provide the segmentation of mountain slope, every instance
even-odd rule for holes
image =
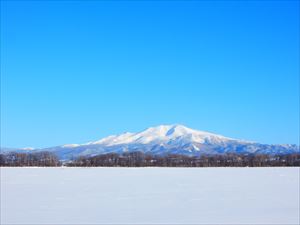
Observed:
[[[83,144],[70,144],[42,149],[30,150],[33,151],[50,151],[55,153],[62,159],[71,159],[80,156],[90,156],[114,152],[115,153],[119,153],[137,151],[141,151],[145,153],[156,154],[181,154],[193,156],[197,156],[203,154],[245,153],[281,154],[287,154],[297,152],[299,152],[299,147],[295,145],[269,145],[235,139],[222,136],[207,132],[195,130],[189,128],[181,125],[161,125],[156,127],[151,127],[143,131],[136,133],[129,133],[129,132],[118,135],[113,135],[96,141]]]

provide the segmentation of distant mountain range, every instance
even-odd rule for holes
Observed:
[[[47,151],[55,153],[61,160],[67,160],[75,158],[79,156],[91,156],[109,153],[122,153],[127,152],[140,151],[145,153],[162,155],[167,154],[179,154],[193,156],[198,156],[204,154],[244,153],[261,154],[284,154],[299,153],[299,146],[290,144],[278,145],[270,145],[230,138],[207,132],[195,130],[181,125],[162,125],[155,127],[151,127],[143,131],[136,133],[131,133],[127,132],[119,135],[113,135],[96,141],[83,144],[71,144],[41,149],[35,149],[27,148],[21,149],[5,148],[1,148],[1,153],[13,152],[28,152]]]

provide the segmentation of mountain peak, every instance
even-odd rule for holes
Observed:
[[[107,137],[95,142],[91,142],[88,144],[99,144],[107,146],[111,146],[125,144],[166,144],[171,142],[189,143],[194,142],[198,143],[211,142],[222,142],[234,139],[224,137],[222,136],[203,131],[194,130],[185,126],[178,124],[173,124],[171,125],[161,125],[153,127],[148,128],[140,132],[134,133],[124,133],[120,135],[114,135]]]
[[[161,136],[168,136],[172,134],[172,133],[181,132],[179,131],[184,132],[182,131],[188,132],[188,130],[192,130],[182,125],[176,124],[173,125],[161,125],[153,127],[148,128],[140,133],[147,134],[149,134]]]

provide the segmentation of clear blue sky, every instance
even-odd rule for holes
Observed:
[[[264,143],[290,143],[299,144],[299,1],[243,1],[239,2],[169,1],[116,1],[112,2],[104,1],[48,1],[1,1],[1,146],[12,147],[43,147],[71,143],[83,143],[126,131],[136,132],[148,127],[163,124],[182,124],[196,129],[209,131],[231,137],[257,141]]]

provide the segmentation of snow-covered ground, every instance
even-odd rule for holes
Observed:
[[[299,168],[1,168],[1,224],[299,224]]]

